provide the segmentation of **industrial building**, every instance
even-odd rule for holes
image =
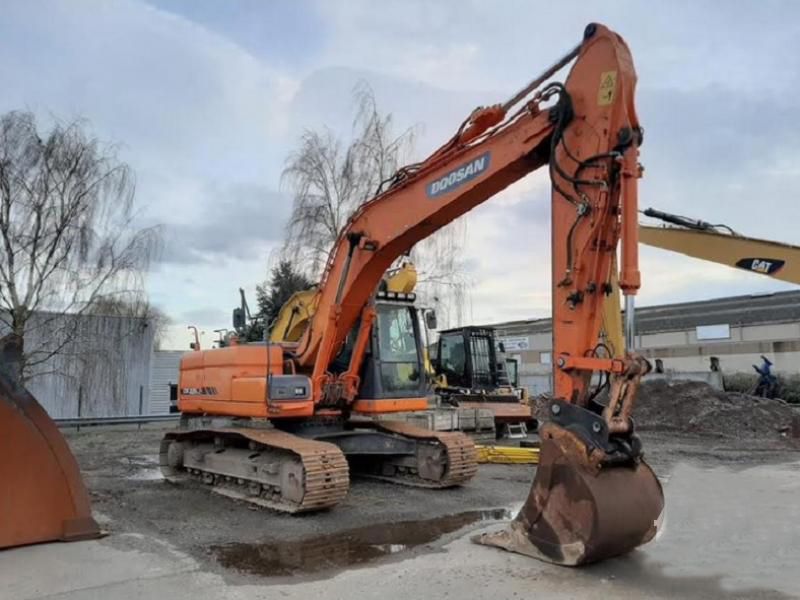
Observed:
[[[153,331],[142,321],[121,316],[82,316],[79,331],[65,348],[50,360],[41,373],[29,382],[29,388],[54,418],[115,416],[145,414],[168,414],[174,409],[181,351],[159,351],[153,349]],[[637,347],[654,362],[659,359],[664,372],[681,374],[710,374],[713,359],[723,373],[753,372],[752,365],[759,363],[763,354],[771,360],[777,373],[789,374],[800,373],[800,290],[637,308]],[[508,354],[520,363],[520,381],[533,395],[550,391],[552,352],[551,319],[545,318],[498,323],[493,325]]]
[[[95,417],[146,414],[149,409],[149,387],[154,336],[155,332],[145,319],[121,316],[84,314],[78,315],[37,312],[29,320],[25,338],[25,350],[31,369],[26,386],[53,418]],[[0,328],[0,334],[5,334],[9,329],[4,323]]]
[[[760,363],[762,355],[767,356],[778,373],[791,374],[800,372],[800,290],[775,293],[732,297],[638,308],[636,312],[637,348],[654,362],[658,359],[666,372],[709,372],[712,366],[712,356],[723,373],[753,372],[752,365]],[[521,383],[535,393],[548,392],[552,358],[552,326],[550,318],[497,323],[493,325],[507,352],[520,361]]]

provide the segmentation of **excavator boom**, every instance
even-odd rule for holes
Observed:
[[[703,229],[675,227],[658,227],[641,225],[639,231],[640,240],[643,244],[668,250],[696,258],[771,277],[791,283],[800,284],[800,247],[779,242],[748,237],[720,231],[716,229]]]

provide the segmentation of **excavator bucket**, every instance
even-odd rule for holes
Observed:
[[[561,565],[574,566],[595,562],[624,554],[649,541],[655,536],[664,506],[663,493],[659,481],[649,466],[641,460],[629,465],[604,468],[594,472],[570,458],[553,441],[543,440],[541,448],[539,466],[526,502],[520,512],[506,529],[479,535],[474,541]]]
[[[77,463],[64,438],[50,417],[37,401],[19,382],[18,375],[22,346],[17,336],[6,336],[0,340],[0,482],[0,548],[4,548],[56,540],[69,541],[100,537],[100,529],[92,517],[88,494],[82,481]]]

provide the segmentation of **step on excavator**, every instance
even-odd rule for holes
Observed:
[[[524,507],[506,530],[482,535],[479,542],[565,565],[580,565],[628,552],[654,538],[664,505],[661,485],[646,461],[631,416],[640,379],[650,368],[646,360],[631,352],[619,358],[607,356],[598,340],[605,296],[611,292],[612,258],[622,241],[620,284],[629,308],[640,285],[638,265],[637,185],[642,172],[638,159],[643,133],[634,107],[635,74],[632,57],[622,38],[602,25],[589,24],[581,43],[505,103],[475,110],[447,142],[424,161],[403,167],[350,218],[335,244],[314,297],[315,311],[297,342],[234,343],[228,347],[187,353],[181,364],[179,402],[183,426],[165,435],[160,462],[167,478],[196,477],[226,495],[291,513],[332,507],[346,495],[350,472],[408,484],[439,488],[465,483],[476,472],[475,448],[464,434],[433,432],[373,417],[391,412],[427,409],[422,382],[423,355],[413,329],[419,324],[402,298],[379,298],[382,274],[415,244],[533,171],[546,166],[552,183],[552,259],[555,391],[540,429],[540,464]],[[607,404],[599,404],[591,382],[595,372],[611,381]],[[560,70],[574,61],[564,83],[549,80]]]

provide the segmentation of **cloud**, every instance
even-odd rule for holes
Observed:
[[[230,318],[230,314],[222,309],[216,308],[205,308],[203,309],[192,309],[181,314],[181,320],[194,324],[195,323],[205,324],[212,323],[221,323]]]
[[[209,0],[188,3],[166,0],[81,3],[57,1],[7,4],[0,27],[0,110],[28,107],[41,116],[87,117],[99,137],[121,143],[120,156],[135,168],[143,223],[163,222],[167,243],[162,261],[149,275],[150,296],[177,320],[193,319],[208,329],[226,325],[240,285],[249,291],[265,276],[267,255],[280,241],[290,201],[278,186],[285,159],[303,129],[327,126],[346,136],[352,127],[352,89],[360,79],[371,83],[381,110],[393,113],[398,131],[412,126],[418,132],[415,159],[422,158],[449,137],[474,107],[504,100],[577,42],[588,19],[583,2],[535,4],[522,0],[506,0],[500,5],[472,0],[431,3],[425,0],[369,1],[280,3],[240,2],[235,11]],[[658,4],[618,2],[594,6],[591,18],[611,24],[630,44],[639,75],[638,109],[646,134],[641,158],[647,169],[640,188],[640,204],[729,224],[742,233],[797,243],[800,130],[791,101],[800,89],[800,56],[796,27],[800,6],[790,2],[732,2],[722,11],[714,4],[682,1]],[[542,169],[468,214],[463,262],[472,278],[471,320],[482,322],[547,315],[550,289],[549,184]],[[783,284],[657,251],[642,251],[642,304],[771,289]]]
[[[24,107],[35,111],[42,119],[85,117],[98,138],[120,144],[119,157],[133,167],[137,177],[137,204],[142,225],[163,224],[166,252],[148,277],[148,287],[153,300],[178,321],[190,309],[198,309],[210,319],[211,309],[236,302],[240,284],[251,290],[265,275],[267,254],[279,242],[288,211],[287,198],[277,190],[284,152],[288,105],[297,85],[274,64],[260,60],[233,40],[203,25],[141,2],[123,0],[110,4],[53,2],[15,3],[5,8],[0,28],[0,70],[8,83],[0,92],[0,111]]]
[[[269,188],[255,185],[234,184],[225,186],[211,186],[202,192],[191,221],[171,224],[165,227],[166,246],[161,262],[191,265],[195,263],[220,263],[232,258],[242,259],[266,256],[266,250],[281,244],[290,209],[290,198]]]

